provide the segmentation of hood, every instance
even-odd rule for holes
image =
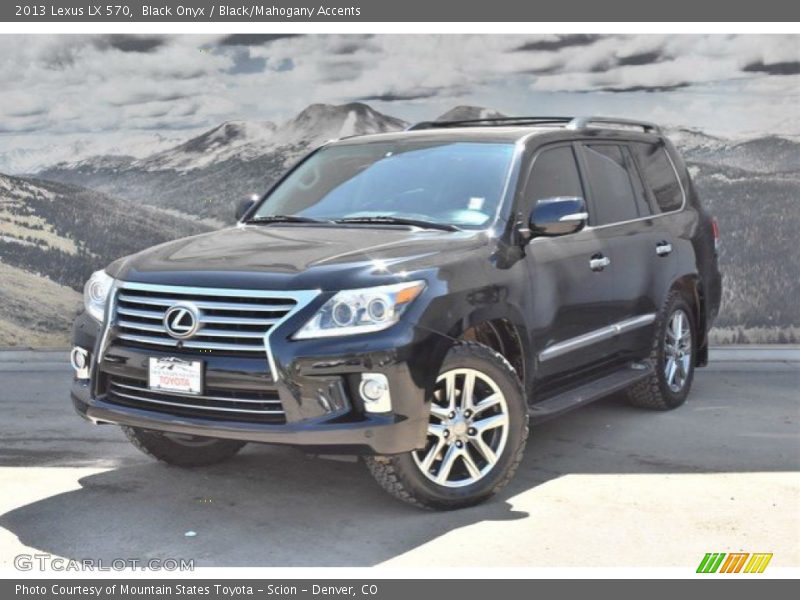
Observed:
[[[239,287],[259,289],[314,289],[331,290],[372,285],[395,278],[400,273],[410,274],[467,258],[466,254],[488,252],[489,238],[483,232],[450,232],[410,228],[361,226],[345,227],[274,225],[239,226],[165,243],[112,263],[107,270],[113,276],[126,281],[170,285],[186,285],[198,287]]]

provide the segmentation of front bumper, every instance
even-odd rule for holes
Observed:
[[[91,351],[91,379],[73,381],[71,396],[76,412],[94,423],[108,423],[160,431],[245,441],[293,445],[315,453],[356,454],[397,454],[424,447],[427,428],[428,402],[438,368],[451,342],[444,336],[402,322],[385,331],[374,334],[327,339],[295,341],[286,336],[274,336],[271,351],[280,375],[273,381],[267,359],[220,356],[183,356],[176,350],[157,351],[130,347],[115,341],[112,330],[101,361],[97,362],[101,327],[84,313],[77,319],[73,332],[73,344]],[[177,414],[169,409],[120,405],[109,392],[108,381],[116,377],[146,380],[147,359],[154,356],[175,356],[205,361],[205,384],[217,387],[233,385],[250,389],[269,389],[278,394],[285,416],[284,423],[267,423],[245,418],[209,418],[201,414]],[[382,373],[388,378],[392,400],[392,412],[376,414],[365,411],[357,389],[361,373]]]

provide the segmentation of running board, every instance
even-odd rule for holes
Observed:
[[[651,364],[647,362],[641,362],[631,364],[598,379],[550,398],[534,405],[529,408],[529,415],[533,424],[542,422],[621,390],[649,376],[653,369]]]

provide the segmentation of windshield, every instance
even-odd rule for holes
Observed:
[[[330,221],[376,217],[388,217],[430,222],[468,228],[486,227],[496,214],[512,160],[515,145],[503,143],[457,142],[458,143],[405,141],[400,141],[334,146],[321,149],[306,160],[272,191],[252,218],[257,219],[277,215],[285,215]]]

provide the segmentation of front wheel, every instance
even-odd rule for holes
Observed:
[[[509,482],[521,460],[528,435],[527,407],[521,383],[512,366],[498,353],[485,346],[474,343],[460,343],[448,353],[437,381],[431,402],[426,444],[424,448],[400,455],[371,457],[366,460],[369,470],[382,487],[401,500],[425,508],[447,510],[470,506],[482,502],[497,492]]]

